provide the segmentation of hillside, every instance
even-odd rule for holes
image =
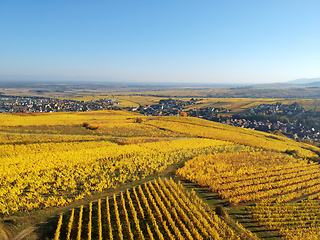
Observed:
[[[318,158],[319,148],[303,143],[296,142],[285,137],[226,125],[195,118],[179,117],[159,117],[145,116],[126,111],[102,110],[104,111],[30,114],[0,114],[0,208],[2,235],[12,235],[23,236],[27,239],[42,239],[46,237],[58,239],[67,239],[68,233],[75,240],[79,234],[84,238],[99,239],[99,236],[112,236],[116,239],[149,238],[175,238],[206,239],[216,233],[222,239],[228,235],[243,239],[256,239],[249,224],[268,232],[269,228],[255,217],[255,207],[245,210],[243,206],[266,200],[273,204],[282,204],[299,201],[304,198],[311,196],[308,201],[316,202],[319,195],[319,165],[310,160]],[[155,179],[159,182],[166,182],[170,177],[173,184],[181,180],[180,188],[182,193],[171,198],[170,192],[155,182],[144,184]],[[171,205],[182,204],[181,199],[185,202],[191,200],[193,205],[185,206],[185,210],[173,212]],[[281,228],[272,227],[281,236],[289,236],[291,227],[285,226]],[[112,212],[108,218],[105,211],[99,210],[99,202],[106,208],[106,199],[110,201]],[[204,211],[215,219],[212,223],[207,219],[197,220],[198,211]],[[134,190],[142,187],[143,191],[130,203]],[[282,201],[273,202],[273,198],[282,192]],[[314,221],[312,231],[319,232],[319,223]],[[275,237],[274,233],[270,234],[263,232],[258,237]],[[222,204],[225,208],[214,213],[215,208]],[[145,201],[143,209],[139,209],[138,201]],[[109,217],[118,223],[108,225]],[[121,237],[121,228],[127,229],[125,235]],[[44,229],[52,229],[45,235]],[[202,168],[195,171],[191,166]],[[176,188],[168,183],[167,188]],[[212,186],[221,185],[221,190]],[[115,204],[119,204],[119,214]],[[231,215],[221,215],[221,211]],[[243,221],[236,219],[241,215]]]

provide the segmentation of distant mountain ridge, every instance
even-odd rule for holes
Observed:
[[[292,80],[285,83],[298,84],[312,84],[310,83],[320,82],[320,78],[299,78],[301,79]]]
[[[308,87],[320,87],[320,78],[299,78],[301,79],[292,80],[285,82],[274,83],[266,84],[256,84],[251,86],[251,87],[256,88],[289,88]]]

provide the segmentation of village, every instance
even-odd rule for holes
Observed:
[[[49,98],[25,97],[9,97],[5,96],[0,98],[0,113],[31,113],[54,112],[81,111],[91,111],[105,109],[112,109],[117,110],[119,104],[117,101],[110,99],[104,99],[87,101],[64,100]]]
[[[243,116],[233,116],[233,118],[223,119],[219,122],[230,125],[262,131],[267,132],[280,132],[284,135],[290,138],[298,140],[304,140],[308,139],[314,142],[319,142],[320,134],[318,125],[320,121],[319,116],[315,112],[307,111],[297,103],[285,105],[280,103],[272,104],[262,104],[252,109],[248,113]],[[304,119],[309,119],[309,125]],[[317,125],[312,125],[312,121],[315,124],[317,121]]]
[[[141,114],[148,116],[170,116],[185,115],[186,117],[185,111],[186,107],[187,107],[194,104],[198,101],[200,100],[196,99],[193,99],[193,98],[188,101],[178,100],[179,99],[174,99],[168,98],[170,99],[161,99],[158,104],[153,105],[139,106],[139,108],[133,108],[127,109],[131,111],[136,111],[140,113]]]
[[[276,132],[280,132],[284,135],[290,138],[298,140],[304,140],[308,139],[314,142],[319,142],[320,138],[320,132],[313,127],[309,128],[297,122],[292,122],[284,123],[277,121],[273,123],[268,120],[262,121],[258,121],[254,120],[252,121],[244,119],[231,119],[233,118],[221,121],[221,123],[239,127],[251,129],[266,132],[270,132],[274,133]]]
[[[313,126],[304,122],[304,118],[308,117],[316,120],[320,122],[319,115],[310,113],[296,103],[287,105],[279,103],[273,104],[262,104],[248,111],[247,113],[239,115],[232,115],[232,117],[225,117],[231,113],[231,110],[219,107],[217,108],[212,107],[200,108],[195,107],[198,102],[203,99],[196,99],[192,98],[188,101],[176,99],[161,99],[158,104],[135,107],[127,108],[120,107],[120,103],[113,99],[103,99],[87,101],[63,100],[49,98],[29,97],[14,97],[2,96],[0,99],[0,113],[31,113],[54,112],[81,111],[90,111],[106,109],[118,110],[122,109],[130,111],[137,112],[146,116],[185,116],[201,118],[234,126],[272,133],[278,132],[292,139],[301,140],[310,140],[314,142],[320,142],[320,132],[318,126]],[[194,109],[187,110],[191,105],[195,105]],[[303,121],[296,121],[301,118]],[[281,121],[283,119],[286,121]]]

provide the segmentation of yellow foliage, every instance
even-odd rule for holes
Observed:
[[[226,239],[233,240],[240,239],[232,229],[212,211],[208,211],[208,206],[194,194],[190,194],[180,185],[166,179],[163,181],[161,179],[146,183],[142,186],[138,186],[138,190],[134,189],[127,189],[125,194],[121,192],[120,196],[113,195],[113,201],[99,199],[95,207],[92,203],[80,209],[73,209],[70,217],[61,215],[56,225],[55,237],[64,231],[61,227],[68,225],[68,235],[70,235],[72,222],[78,222],[78,233],[88,232],[88,240],[93,236],[100,239],[104,236],[108,236],[108,239],[176,239],[182,240],[187,239]],[[89,219],[88,224],[81,224],[83,219]],[[111,221],[110,213],[114,213],[114,221]],[[74,215],[75,211],[80,213]],[[105,215],[107,219],[101,218]]]
[[[279,231],[281,235],[284,235],[284,239],[291,240],[295,239],[297,240],[304,239],[308,240],[315,239],[319,239],[320,235],[320,220],[318,217],[320,213],[320,200],[308,199],[295,203],[283,203],[279,204],[272,201],[263,201],[251,207],[247,207],[247,210],[255,221],[271,230],[275,230]]]
[[[311,163],[303,159],[297,159],[291,156],[269,152],[250,152],[224,153],[198,156],[187,162],[184,167],[177,171],[178,176],[196,183],[202,186],[207,186],[214,192],[218,192],[221,197],[229,200],[229,202],[234,203],[254,201],[277,196],[276,200],[278,203],[282,202],[286,202],[311,194],[320,192],[320,184],[319,182],[320,168],[319,164]]]
[[[83,123],[83,122],[96,123],[108,121],[113,122],[122,121],[133,115],[132,113],[126,111],[122,111],[102,110],[103,111],[81,112],[70,112],[66,113],[62,112],[54,113],[46,113],[24,114],[0,114],[0,126],[39,126],[43,125],[47,126],[56,125],[71,125],[75,124],[79,125]]]
[[[201,137],[220,140],[227,141],[268,150],[283,152],[287,150],[295,150],[298,155],[302,157],[312,157],[317,156],[315,153],[304,148],[308,145],[302,143],[298,143],[288,138],[252,130],[240,128],[218,123],[208,121],[194,118],[169,117],[167,118],[159,118],[156,120],[148,121],[147,124],[171,131],[176,133],[187,134],[193,136]]]
[[[65,142],[57,143],[53,142],[25,144],[12,144],[0,145],[0,211],[7,214],[21,210],[27,210],[63,205],[68,202],[79,199],[94,192],[100,192],[106,189],[115,187],[124,182],[137,180],[153,173],[162,171],[169,165],[187,157],[223,151],[227,148],[233,149],[237,147],[225,142],[207,139],[180,139],[178,140],[153,142],[125,145],[120,145],[107,141],[95,141]]]

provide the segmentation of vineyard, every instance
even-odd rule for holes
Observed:
[[[159,128],[144,124],[145,118],[143,116],[125,111],[116,111],[102,110],[104,111],[88,112],[53,113],[16,114],[6,114],[0,116],[0,132],[11,133],[45,134],[56,135],[90,135],[97,136],[120,137],[185,137],[185,135],[177,134],[159,129]],[[143,122],[142,124],[137,124],[136,120],[138,116]]]
[[[87,206],[82,206],[78,209],[72,209],[71,213],[61,214],[58,220],[54,235],[54,240],[63,239],[182,239],[240,239],[240,235],[236,233],[229,227],[194,194],[186,192],[182,186],[177,184],[173,181],[159,179],[120,193],[120,195],[111,197],[104,200],[99,199],[98,202],[91,203]]]
[[[278,203],[274,201],[263,201],[255,206],[251,207],[247,207],[247,211],[252,215],[253,219],[261,225],[266,227],[271,230],[276,230],[286,239],[318,239],[320,234],[320,221],[319,217],[320,213],[320,204],[319,200],[313,199],[316,197],[313,196],[305,200],[295,203]]]
[[[202,186],[208,187],[214,192],[218,192],[222,199],[228,199],[229,203],[237,204],[243,202],[249,202],[277,196],[277,203],[286,202],[315,193],[320,192],[320,166],[318,163],[308,162],[308,160],[298,159],[291,156],[276,153],[260,151],[262,152],[236,153],[227,153],[211,155],[199,156],[187,162],[184,167],[178,170],[177,173],[180,177],[197,183]]]
[[[14,234],[42,222],[32,233],[29,239],[257,239],[247,226],[247,222],[261,229],[262,233],[256,233],[259,238],[269,237],[271,232],[276,239],[317,239],[319,233],[320,165],[311,160],[318,156],[319,149],[311,145],[294,141],[284,137],[230,126],[199,119],[179,117],[150,117],[122,111],[97,111],[99,112],[36,114],[10,114],[0,115],[0,238],[8,228],[14,229]],[[219,215],[216,206],[224,205]],[[227,213],[237,212],[240,217],[236,219],[232,214]]]
[[[108,141],[89,141],[52,143],[12,144],[0,145],[0,170],[1,174],[0,179],[1,184],[0,195],[0,213],[7,215],[19,211],[27,211],[55,206],[61,206],[89,195],[111,188],[116,188],[119,184],[142,179],[151,174],[161,172],[171,164],[178,162],[183,159],[198,155],[232,150],[241,146],[232,145],[226,142],[216,140],[191,138],[186,139],[122,145]]]
[[[320,164],[303,159],[283,154],[263,151],[257,151],[253,152],[222,153],[211,155],[200,155],[186,162],[184,167],[177,170],[177,175],[182,178],[198,184],[203,187],[207,187],[213,192],[218,193],[221,199],[226,199],[231,206],[258,202],[252,206],[246,206],[246,213],[243,215],[250,218],[245,221],[255,222],[266,231],[276,232],[277,238],[290,239],[318,239],[320,235],[320,220],[319,222],[320,206],[319,202],[320,196]]]
[[[222,140],[253,147],[268,150],[280,152],[285,152],[286,150],[293,151],[301,157],[311,157],[318,156],[313,152],[319,149],[309,145],[298,143],[285,137],[275,136],[271,134],[255,131],[249,129],[235,128],[231,126],[194,118],[181,118],[163,117],[152,121],[147,122],[146,124],[177,133],[182,134],[186,134],[198,137]]]

